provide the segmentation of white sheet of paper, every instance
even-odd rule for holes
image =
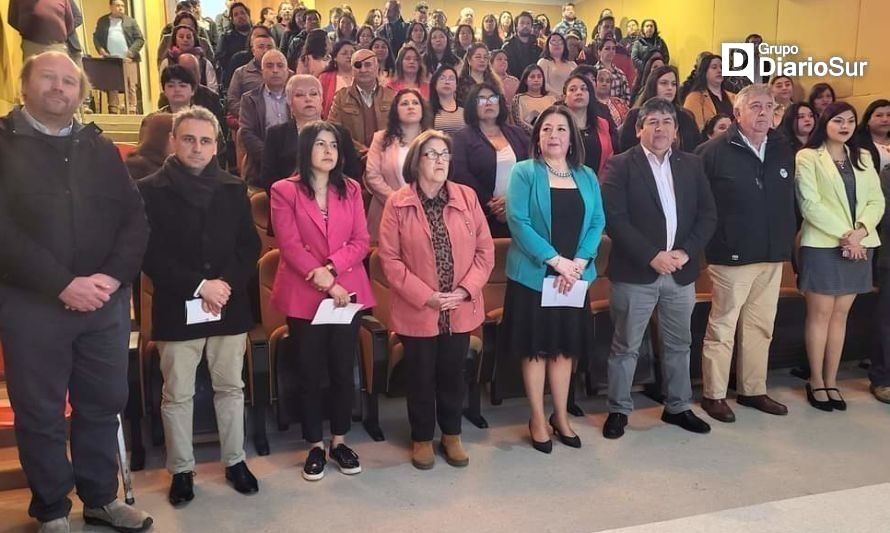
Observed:
[[[350,324],[358,311],[362,310],[363,305],[358,303],[350,303],[343,307],[335,307],[333,297],[322,300],[312,321],[311,325],[336,324]]]
[[[222,316],[221,314],[217,316],[203,310],[201,297],[196,299],[186,300],[185,304],[186,316],[186,325],[190,325],[209,322],[217,321],[221,320]]]
[[[549,276],[544,278],[541,303],[542,307],[572,307],[579,308],[583,307],[589,283],[583,280],[576,281],[569,292],[565,294],[561,294],[554,286],[555,276]]]

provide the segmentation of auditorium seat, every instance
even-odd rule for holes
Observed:
[[[262,245],[261,256],[272,249],[277,248],[277,244],[274,237],[270,233],[270,206],[269,197],[266,192],[258,192],[250,196],[251,210],[254,224]]]

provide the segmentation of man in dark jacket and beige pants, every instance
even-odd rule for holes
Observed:
[[[99,17],[93,37],[93,43],[98,53],[103,57],[114,57],[123,59],[123,70],[126,89],[126,104],[128,114],[136,114],[138,101],[137,94],[139,53],[145,41],[138,24],[135,20],[125,14],[126,9],[124,0],[110,0],[109,7],[110,13]],[[109,110],[113,114],[118,112],[119,104],[119,92],[108,92]]]
[[[84,505],[84,520],[122,530],[141,531],[151,526],[152,518],[118,500],[118,417],[128,398],[127,376],[130,327],[130,289],[125,285],[137,275],[149,235],[142,203],[115,146],[92,124],[84,126],[72,119],[89,87],[84,74],[64,52],[48,52],[28,58],[22,69],[22,106],[0,120],[0,338],[3,344],[8,392],[15,415],[15,430],[19,456],[32,493],[29,514],[41,522],[41,533],[68,533],[69,493],[75,488]],[[66,395],[72,407],[69,462],[65,414]]]
[[[166,439],[167,469],[173,476],[168,500],[174,505],[190,501],[194,497],[192,479],[195,462],[192,445],[195,374],[205,349],[214,391],[214,404],[227,478],[240,493],[252,493],[258,491],[258,483],[245,464],[244,439],[244,384],[241,378],[248,331],[254,326],[248,296],[248,285],[260,253],[260,242],[253,223],[245,183],[219,168],[215,157],[219,125],[214,115],[203,107],[196,106],[179,111],[173,118],[172,138],[174,154],[168,158],[161,169],[137,182],[144,199],[151,232],[143,269],[154,285],[152,308],[152,338],[157,343],[164,382],[161,409]]]
[[[775,103],[768,85],[758,84],[743,88],[736,97],[734,110],[737,121],[727,132],[699,146],[696,153],[702,158],[715,200],[718,217],[717,229],[706,250],[710,276],[713,284],[711,309],[703,346],[703,409],[713,418],[722,422],[734,422],[736,417],[726,401],[726,397],[734,345],[738,328],[737,403],[774,415],[787,415],[787,407],[767,396],[766,382],[769,350],[772,338],[784,262],[791,259],[796,230],[794,187],[794,154],[788,141],[770,127]]]

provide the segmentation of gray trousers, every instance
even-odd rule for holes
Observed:
[[[128,393],[127,375],[130,326],[129,309],[130,287],[122,286],[100,310],[86,313],[65,310],[61,301],[0,284],[0,338],[3,344],[8,392],[15,415],[15,434],[21,463],[32,493],[29,515],[43,522],[69,515],[71,504],[68,495],[74,487],[86,507],[101,507],[116,499],[118,487],[118,415],[126,405]],[[66,395],[73,410],[70,427],[70,462],[66,432],[65,407]]]
[[[643,336],[652,315],[656,311],[659,336],[662,342],[661,367],[666,399],[665,408],[668,413],[674,414],[689,410],[692,396],[689,366],[691,338],[691,317],[695,302],[695,285],[679,286],[671,275],[662,275],[652,284],[636,284],[613,282],[610,300],[610,310],[614,328],[608,366],[608,407],[610,413],[628,414],[634,409],[631,389]]]

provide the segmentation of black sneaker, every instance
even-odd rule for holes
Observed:
[[[324,449],[319,447],[313,447],[310,451],[305,462],[302,475],[305,480],[312,481],[323,479],[326,462]]]
[[[330,458],[335,461],[341,473],[348,475],[359,474],[362,470],[360,464],[358,455],[351,449],[342,443],[334,448],[330,449],[329,454]]]

